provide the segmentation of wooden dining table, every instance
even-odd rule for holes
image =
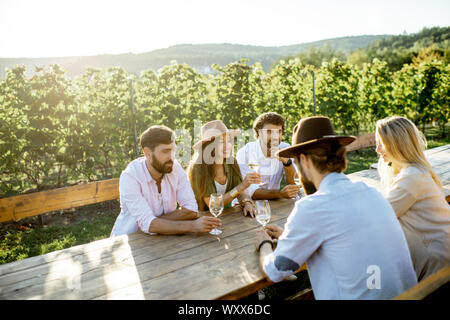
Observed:
[[[125,299],[152,299],[157,300],[172,299],[199,300],[222,299],[240,299],[269,285],[259,268],[259,254],[255,251],[254,240],[257,232],[261,227],[255,219],[243,216],[242,211],[239,207],[225,209],[221,216],[223,233],[218,236],[207,234],[161,235],[150,235],[140,232],[97,241],[6,264],[0,265],[0,299],[80,299],[84,300]],[[446,195],[450,195],[450,145],[425,151],[427,157],[442,181]],[[272,215],[270,223],[283,226],[294,206],[295,200],[282,199],[270,201]],[[362,181],[379,189],[379,178],[376,170],[369,169],[347,175],[352,181]]]

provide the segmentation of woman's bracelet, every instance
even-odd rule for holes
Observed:
[[[234,198],[239,195],[239,192],[235,186],[231,191],[230,189],[230,194],[232,198]]]

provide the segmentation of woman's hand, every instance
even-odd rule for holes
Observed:
[[[241,184],[239,185],[241,186],[240,190],[237,191],[241,191],[240,192],[246,189],[252,184],[256,184],[262,182],[261,176],[259,173],[253,172],[249,172],[245,177]]]
[[[244,207],[243,212],[245,217],[246,216],[249,214],[253,219],[256,215],[256,208],[252,201],[246,201]]]

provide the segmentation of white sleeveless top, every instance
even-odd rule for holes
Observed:
[[[215,186],[216,186],[216,190],[218,194],[222,194],[222,195],[226,193],[226,189],[228,180],[227,179],[224,185],[223,183],[223,185],[214,180]]]

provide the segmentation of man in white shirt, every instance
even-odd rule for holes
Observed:
[[[175,149],[175,133],[166,126],[151,126],[140,137],[141,146],[144,152],[144,156],[132,161],[121,174],[119,184],[121,211],[112,229],[111,237],[140,231],[150,234],[177,234],[191,232],[208,232],[221,224],[219,219],[207,216],[199,217],[197,203],[189,181],[185,172],[179,163],[174,159]]]
[[[306,262],[313,291],[316,299],[390,299],[415,285],[417,281],[406,239],[399,223],[391,206],[377,190],[368,186],[362,182],[352,182],[342,172],[346,169],[345,146],[353,141],[355,137],[345,136],[336,136],[330,120],[325,117],[309,117],[301,120],[294,129],[292,141],[293,146],[280,151],[279,155],[283,157],[294,157],[307,196],[297,202],[283,229],[277,226],[269,226],[258,232],[255,245],[260,252],[260,267],[267,278],[274,282],[280,281],[285,277],[294,273]],[[277,248],[272,252],[272,238],[278,239]]]
[[[239,164],[242,176],[245,177],[248,173],[253,171],[248,164],[259,164],[259,173],[261,174],[264,185],[253,184],[248,189],[248,194],[255,200],[264,199],[295,198],[301,186],[294,185],[295,166],[294,168],[293,159],[275,156],[276,151],[289,147],[289,144],[281,141],[282,135],[285,128],[285,121],[282,116],[274,112],[261,114],[254,122],[253,129],[257,140],[248,143],[237,152],[236,158]],[[287,185],[280,190],[280,184],[284,173]]]

